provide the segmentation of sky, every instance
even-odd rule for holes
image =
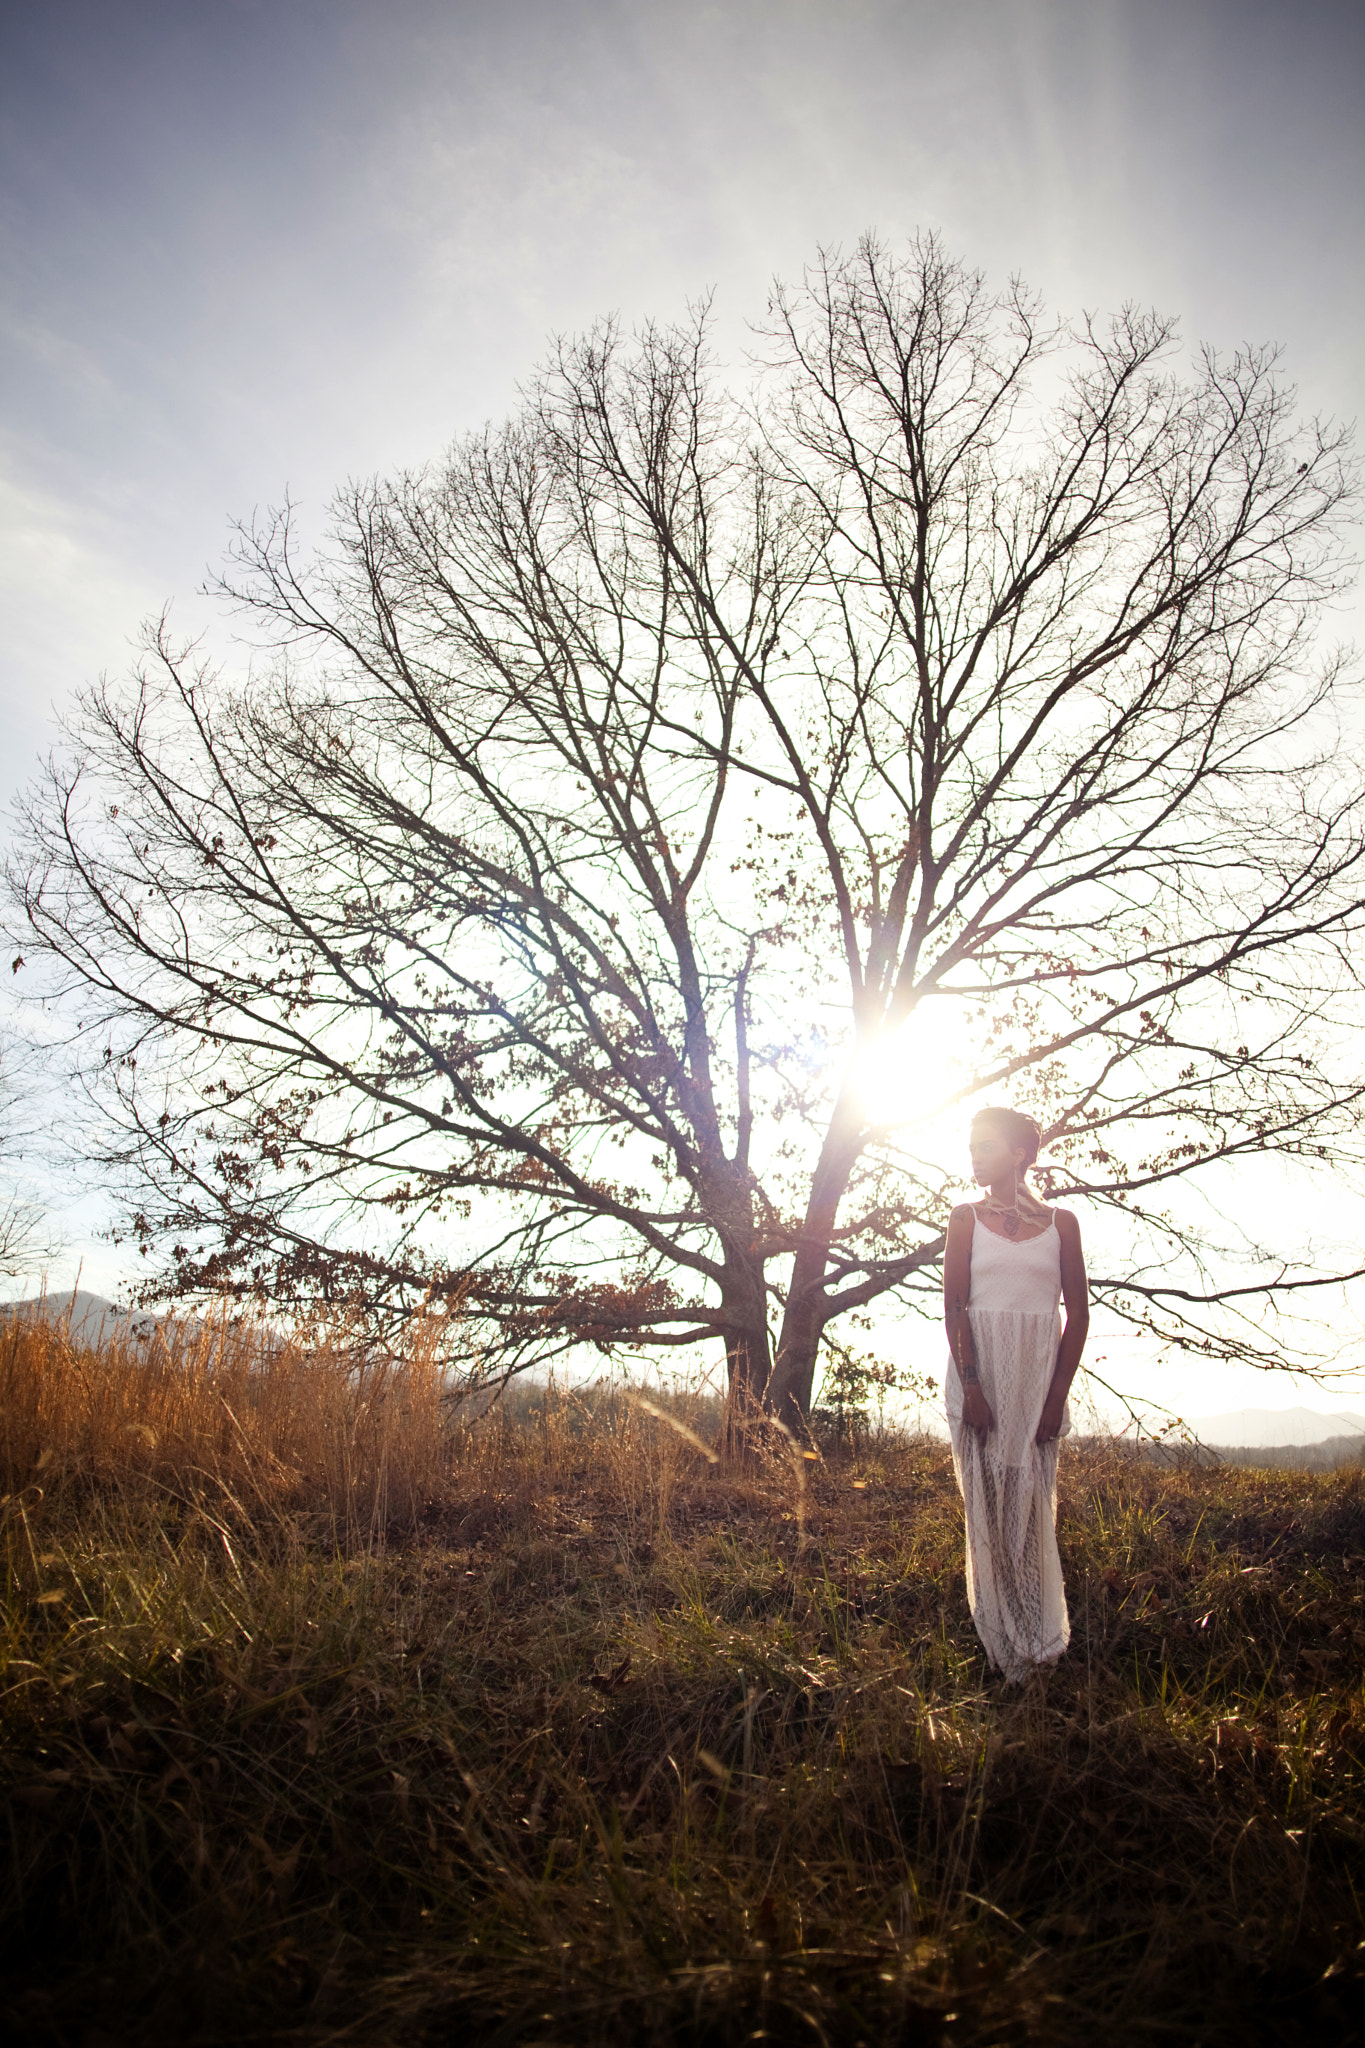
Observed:
[[[225,549],[230,522],[291,493],[314,520],[345,478],[433,459],[458,432],[504,413],[550,337],[605,314],[668,317],[713,290],[725,341],[737,350],[774,274],[792,277],[820,246],[849,245],[868,227],[892,241],[927,226],[996,280],[1018,271],[1061,313],[1149,304],[1177,317],[1189,343],[1277,342],[1304,409],[1353,420],[1361,412],[1365,323],[1365,8],[1321,0],[694,0],[0,0],[0,217],[4,270],[0,404],[0,798],[24,784],[78,686],[127,667],[139,621],[170,603],[179,629],[222,631],[221,614],[197,592]],[[82,1259],[83,1283],[116,1292],[123,1273],[88,1200],[71,1209],[68,1266]],[[1304,1399],[1207,1368],[1206,1408]],[[1343,608],[1342,629],[1361,632],[1360,602]]]

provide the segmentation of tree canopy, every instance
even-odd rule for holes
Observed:
[[[627,336],[611,323],[555,348],[507,423],[467,436],[431,469],[347,487],[321,547],[304,547],[291,507],[240,531],[225,585],[257,646],[251,679],[233,685],[159,626],[133,683],[94,690],[31,813],[31,861],[17,877],[26,933],[79,989],[157,1286],[364,1301],[373,1313],[456,1299],[507,1368],[567,1345],[724,1345],[734,1383],[793,1416],[807,1410],[822,1337],[887,1297],[930,1298],[958,1167],[932,1140],[941,1118],[1003,1095],[1044,1125],[1046,1191],[1124,1213],[1132,1255],[1095,1285],[1122,1313],[1235,1356],[1270,1357],[1257,1317],[1275,1293],[1329,1278],[1313,1261],[1210,1223],[1178,1190],[1221,1191],[1229,1164],[1271,1154],[1331,1171],[1356,1155],[1362,1085],[1339,1040],[1363,902],[1360,776],[1336,745],[1347,672],[1320,651],[1320,612],[1345,575],[1346,438],[1299,421],[1268,350],[1181,358],[1170,324],[1130,308],[1108,322],[1051,323],[1020,285],[995,293],[929,237],[896,254],[870,240],[773,294],[742,389],[712,361],[708,310]]]

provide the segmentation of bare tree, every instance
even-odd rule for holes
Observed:
[[[85,992],[140,1198],[134,1222],[166,1288],[363,1295],[372,1308],[457,1290],[508,1367],[561,1345],[724,1345],[733,1384],[797,1418],[807,1410],[824,1331],[888,1295],[927,1299],[941,1255],[951,1178],[876,1102],[868,1061],[931,1005],[957,1018],[968,1072],[920,1076],[923,1115],[1007,1090],[1046,1125],[1051,1189],[1122,1210],[1146,1251],[1097,1285],[1124,1314],[1234,1356],[1275,1359],[1258,1313],[1336,1275],[1210,1225],[1175,1196],[1261,1154],[1330,1169],[1356,1154],[1361,1085],[1335,1043],[1363,903],[1360,781],[1335,752],[1344,672],[1313,653],[1321,606],[1343,578],[1344,436],[1295,418],[1266,351],[1177,363],[1169,325],[1131,310],[1104,326],[1048,327],[1022,287],[997,296],[927,239],[897,259],[871,241],[774,295],[749,391],[733,397],[709,360],[706,314],[626,340],[610,324],[556,351],[508,425],[469,437],[435,470],[347,489],[321,552],[305,553],[289,509],[241,533],[227,588],[262,646],[254,681],[234,690],[156,630],[134,689],[97,691],[32,815],[33,862],[18,880],[28,932]]]
[[[13,1279],[28,1273],[42,1260],[48,1248],[44,1233],[42,1211],[13,1187],[0,1191],[0,1278]]]
[[[11,1280],[30,1274],[55,1254],[56,1246],[45,1211],[24,1171],[39,1144],[40,1122],[34,1084],[35,1052],[9,1024],[0,1025],[0,1278]],[[22,956],[15,956],[10,969],[16,974],[24,965]]]

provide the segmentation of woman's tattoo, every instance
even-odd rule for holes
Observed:
[[[963,1337],[969,1337],[969,1326],[963,1321],[966,1304],[962,1295],[958,1294],[954,1299],[953,1308],[957,1321],[954,1350],[961,1380],[966,1385],[979,1383],[979,1373],[975,1360],[967,1355],[967,1347]]]

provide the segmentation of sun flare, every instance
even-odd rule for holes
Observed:
[[[954,1100],[975,1069],[975,1043],[962,1003],[930,1000],[921,1004],[904,1024],[854,1055],[849,1075],[869,1121],[877,1125],[928,1132],[941,1120],[960,1116]]]

